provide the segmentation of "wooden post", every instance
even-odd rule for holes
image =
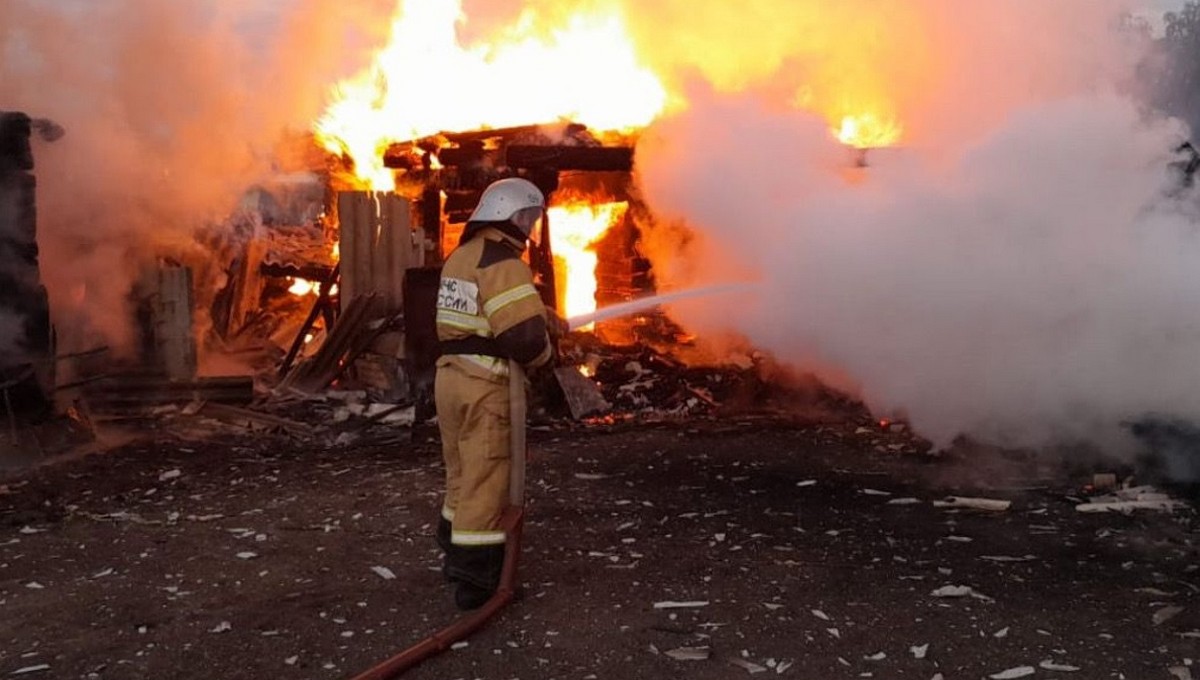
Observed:
[[[158,293],[154,307],[156,344],[162,365],[168,378],[182,380],[193,378],[197,370],[196,344],[193,331],[192,288],[191,270],[185,267],[163,266],[158,271]]]

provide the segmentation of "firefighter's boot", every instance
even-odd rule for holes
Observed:
[[[458,582],[455,594],[455,602],[458,608],[465,611],[479,608],[493,596],[498,588],[504,560],[504,545],[490,545],[488,546],[453,546],[452,560],[448,570],[450,577]]]

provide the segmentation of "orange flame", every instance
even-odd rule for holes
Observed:
[[[531,5],[512,25],[495,32],[492,39],[464,45],[457,30],[465,21],[461,0],[398,0],[389,43],[364,71],[333,86],[328,109],[313,126],[318,140],[330,152],[351,157],[361,189],[393,190],[394,174],[382,165],[383,151],[391,144],[444,132],[516,126],[571,120],[601,131],[632,131],[649,125],[671,105],[687,106],[682,92],[669,92],[663,83],[672,82],[665,53],[689,45],[688,30],[697,30],[708,42],[705,50],[683,49],[689,62],[710,79],[719,91],[731,92],[753,87],[763,75],[749,58],[761,47],[711,31],[710,21],[667,14],[675,20],[697,21],[698,26],[679,26],[680,35],[665,41],[641,34],[637,43],[622,11],[623,4],[654,17],[654,8],[608,0],[585,3],[553,26]],[[899,144],[905,132],[895,112],[896,84],[874,50],[874,37],[882,30],[877,21],[851,33],[852,40],[832,42],[807,33],[797,39],[793,56],[825,57],[812,82],[801,83],[791,103],[795,108],[818,113],[828,120],[832,134],[845,144],[861,148]],[[787,4],[778,10],[802,25],[832,25],[841,14],[823,6]],[[763,45],[765,65],[779,63],[779,44]],[[836,66],[855,57],[856,50],[863,54],[846,69]],[[656,74],[649,62],[664,71]]]
[[[867,113],[859,115],[849,115],[842,118],[840,126],[835,130],[835,134],[840,141],[847,145],[862,149],[884,147],[895,145],[900,141],[903,129],[894,118],[881,117],[875,114]]]
[[[593,247],[607,231],[623,219],[629,207],[628,202],[614,202],[598,204],[590,204],[584,200],[577,199],[548,209],[550,240],[550,246],[556,261],[556,267],[563,279],[558,286],[560,302],[560,313],[567,318],[594,311],[597,305],[595,297],[597,286],[595,275],[598,258]]]
[[[630,130],[650,124],[666,106],[667,94],[658,77],[640,64],[622,18],[618,13],[576,13],[562,27],[537,35],[533,28],[535,15],[527,12],[499,43],[463,46],[455,29],[463,21],[462,0],[402,0],[392,23],[391,41],[366,71],[334,87],[333,102],[316,125],[317,138],[331,152],[351,156],[359,179],[370,189],[393,190],[395,178],[382,164],[382,152],[393,142],[410,140],[442,132],[546,123],[567,119],[600,130]]]

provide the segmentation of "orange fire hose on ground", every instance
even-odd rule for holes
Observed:
[[[427,659],[448,649],[455,643],[467,637],[482,627],[514,599],[518,581],[517,567],[521,550],[521,540],[523,527],[526,450],[526,411],[525,376],[522,368],[516,361],[510,361],[510,399],[512,463],[510,477],[509,506],[502,517],[502,527],[506,534],[504,561],[497,591],[481,608],[462,617],[451,625],[353,678],[353,680],[391,680]]]

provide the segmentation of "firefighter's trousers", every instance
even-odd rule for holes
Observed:
[[[446,472],[446,490],[441,517],[450,524],[449,547],[443,546],[447,552],[446,571],[450,578],[469,581],[483,588],[495,588],[503,558],[504,531],[501,527],[501,516],[508,503],[511,460],[511,416],[507,382],[478,377],[453,364],[438,366],[435,383],[435,397]]]

